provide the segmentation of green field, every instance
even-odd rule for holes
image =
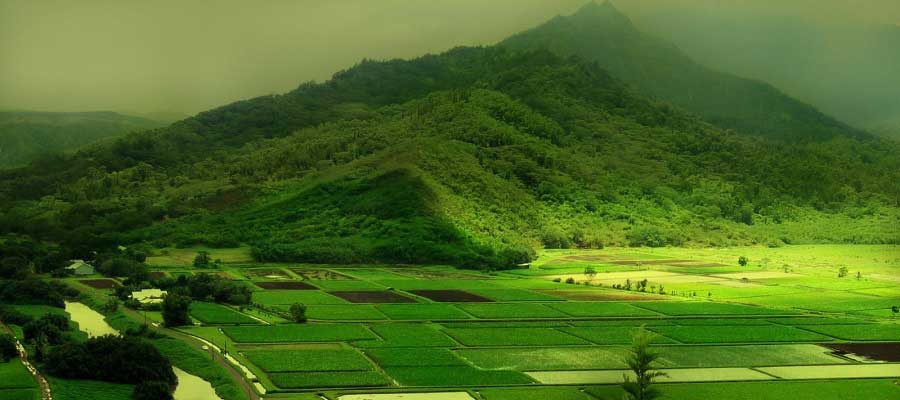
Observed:
[[[190,315],[195,319],[205,324],[259,324],[260,322],[246,315],[225,306],[213,303],[195,302],[190,305]]]
[[[272,398],[298,399],[321,390],[331,400],[348,393],[378,393],[385,391],[476,390],[483,400],[541,399],[588,400],[622,397],[617,386],[547,386],[534,382],[528,373],[558,374],[567,371],[590,374],[598,370],[617,380],[634,333],[643,326],[656,334],[652,346],[662,355],[656,366],[681,370],[684,377],[694,368],[705,377],[717,369],[735,371],[729,379],[755,379],[762,375],[747,368],[865,365],[869,361],[838,356],[818,343],[900,340],[900,322],[885,306],[897,301],[899,271],[883,266],[900,260],[893,247],[864,247],[858,256],[837,246],[786,247],[782,248],[688,249],[625,249],[545,251],[529,270],[503,271],[490,275],[436,266],[421,268],[304,266],[269,264],[248,270],[251,265],[225,265],[222,272],[246,281],[268,279],[258,275],[278,271],[284,281],[305,281],[318,290],[268,290],[253,286],[253,304],[242,313],[217,304],[194,303],[191,314],[195,320],[212,325],[184,329],[226,347],[255,373]],[[660,384],[665,399],[720,398],[728,400],[797,393],[796,398],[835,398],[834,390],[860,391],[881,399],[894,388],[882,380],[842,378],[815,383],[798,381],[683,383]],[[454,289],[485,297],[493,302],[443,302],[416,296],[417,304],[354,304],[330,294],[326,290],[387,290]],[[608,283],[624,278],[636,282],[644,276],[663,283],[672,293],[660,295],[611,288]],[[309,323],[296,325],[283,318],[292,303],[306,304]],[[842,279],[832,273],[845,262],[871,276],[867,279]],[[585,266],[596,268],[597,279],[583,283]],[[734,266],[737,255],[747,254],[752,262],[746,267]],[[575,276],[580,285],[552,281],[557,276]],[[647,260],[643,266],[614,264],[613,260]],[[273,325],[264,325],[246,315],[258,316]],[[46,310],[30,306],[29,313],[38,315]],[[819,391],[826,382],[833,391]]]
[[[19,359],[14,359],[0,364],[0,389],[21,389],[36,388],[37,384],[33,377]]]

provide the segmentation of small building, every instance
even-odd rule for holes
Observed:
[[[166,291],[158,289],[143,289],[143,290],[132,292],[131,298],[137,301],[142,304],[151,304],[160,303],[163,301],[163,297],[168,293]]]
[[[94,267],[82,260],[71,260],[71,264],[65,268],[68,271],[74,275],[84,276],[85,275],[91,275],[95,273]]]

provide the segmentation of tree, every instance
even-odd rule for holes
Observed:
[[[305,323],[307,320],[306,313],[307,307],[303,304],[299,303],[295,303],[290,306],[290,312],[292,320],[298,323]]]
[[[597,274],[596,270],[592,267],[589,266],[584,269],[584,274],[589,280],[593,280],[594,278]]]
[[[749,262],[749,259],[745,256],[740,256],[738,259],[738,264],[743,267],[747,266]]]
[[[10,359],[18,357],[18,351],[16,345],[15,339],[11,335],[5,334],[0,334],[0,362],[6,362]]]
[[[859,280],[861,280],[862,277],[861,272],[858,271],[856,275],[856,279]]]
[[[635,381],[626,375],[622,384],[623,388],[627,394],[627,398],[634,400],[651,400],[660,396],[660,392],[651,386],[654,379],[668,375],[663,372],[655,370],[653,365],[660,355],[649,347],[654,336],[642,325],[639,330],[634,333],[630,353],[624,360],[636,377]]]
[[[900,306],[895,306],[897,305],[893,306],[892,307],[892,312],[894,315],[895,316],[899,314],[900,314]]]
[[[173,396],[171,392],[171,387],[168,383],[159,381],[143,381],[134,387],[132,395],[132,400],[172,400]]]
[[[210,263],[211,259],[210,254],[206,251],[199,251],[195,257],[192,264],[196,267],[207,267]]]
[[[164,297],[162,308],[162,315],[165,326],[169,327],[186,325],[190,323],[190,320],[188,314],[191,301],[190,297],[181,295],[174,293],[169,293]]]

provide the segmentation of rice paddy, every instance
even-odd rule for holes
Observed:
[[[667,398],[700,399],[691,390],[727,400],[748,399],[741,390],[766,396],[794,391],[832,398],[804,380],[809,379],[885,399],[886,394],[900,394],[900,387],[884,383],[899,376],[897,360],[890,355],[900,341],[900,317],[892,315],[891,304],[900,305],[900,254],[897,246],[790,246],[782,248],[694,249],[624,249],[547,251],[528,269],[487,273],[457,270],[450,267],[289,265],[225,266],[223,272],[247,281],[254,290],[249,311],[195,302],[190,315],[205,326],[185,330],[225,346],[260,377],[259,384],[276,397],[320,393],[329,399],[407,399],[474,398],[486,400],[529,399],[585,400],[622,397],[618,384],[628,366],[624,362],[633,333],[643,326],[655,335],[652,344],[661,356],[656,366],[670,374],[658,386]],[[307,324],[288,323],[286,311],[294,302],[307,305]],[[268,326],[253,318],[257,309],[279,312],[283,318],[265,318]],[[839,265],[848,265],[863,278],[836,276]],[[747,267],[736,264],[739,255],[749,255]]]

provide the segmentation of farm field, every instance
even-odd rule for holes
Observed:
[[[643,327],[655,335],[652,342],[661,357],[656,366],[671,374],[659,384],[665,399],[700,398],[683,394],[694,389],[726,400],[751,398],[733,388],[771,396],[796,390],[799,398],[834,398],[806,380],[813,379],[846,392],[900,395],[898,363],[889,353],[900,347],[900,316],[894,316],[890,306],[900,303],[900,248],[896,246],[788,246],[781,248],[691,249],[623,249],[546,251],[527,269],[487,273],[436,266],[336,266],[332,265],[227,263],[215,271],[245,282],[253,290],[252,305],[244,310],[208,303],[194,303],[190,314],[200,326],[182,329],[224,347],[256,375],[271,398],[294,399],[319,392],[330,399],[376,394],[445,391],[478,399],[565,399],[592,400],[611,394],[617,398],[632,334]],[[306,305],[307,324],[291,323],[287,310],[294,302]],[[155,267],[161,271],[192,273],[211,272],[173,264]],[[849,268],[848,276],[837,276],[841,266]],[[740,255],[749,258],[747,266],[738,265]]]

